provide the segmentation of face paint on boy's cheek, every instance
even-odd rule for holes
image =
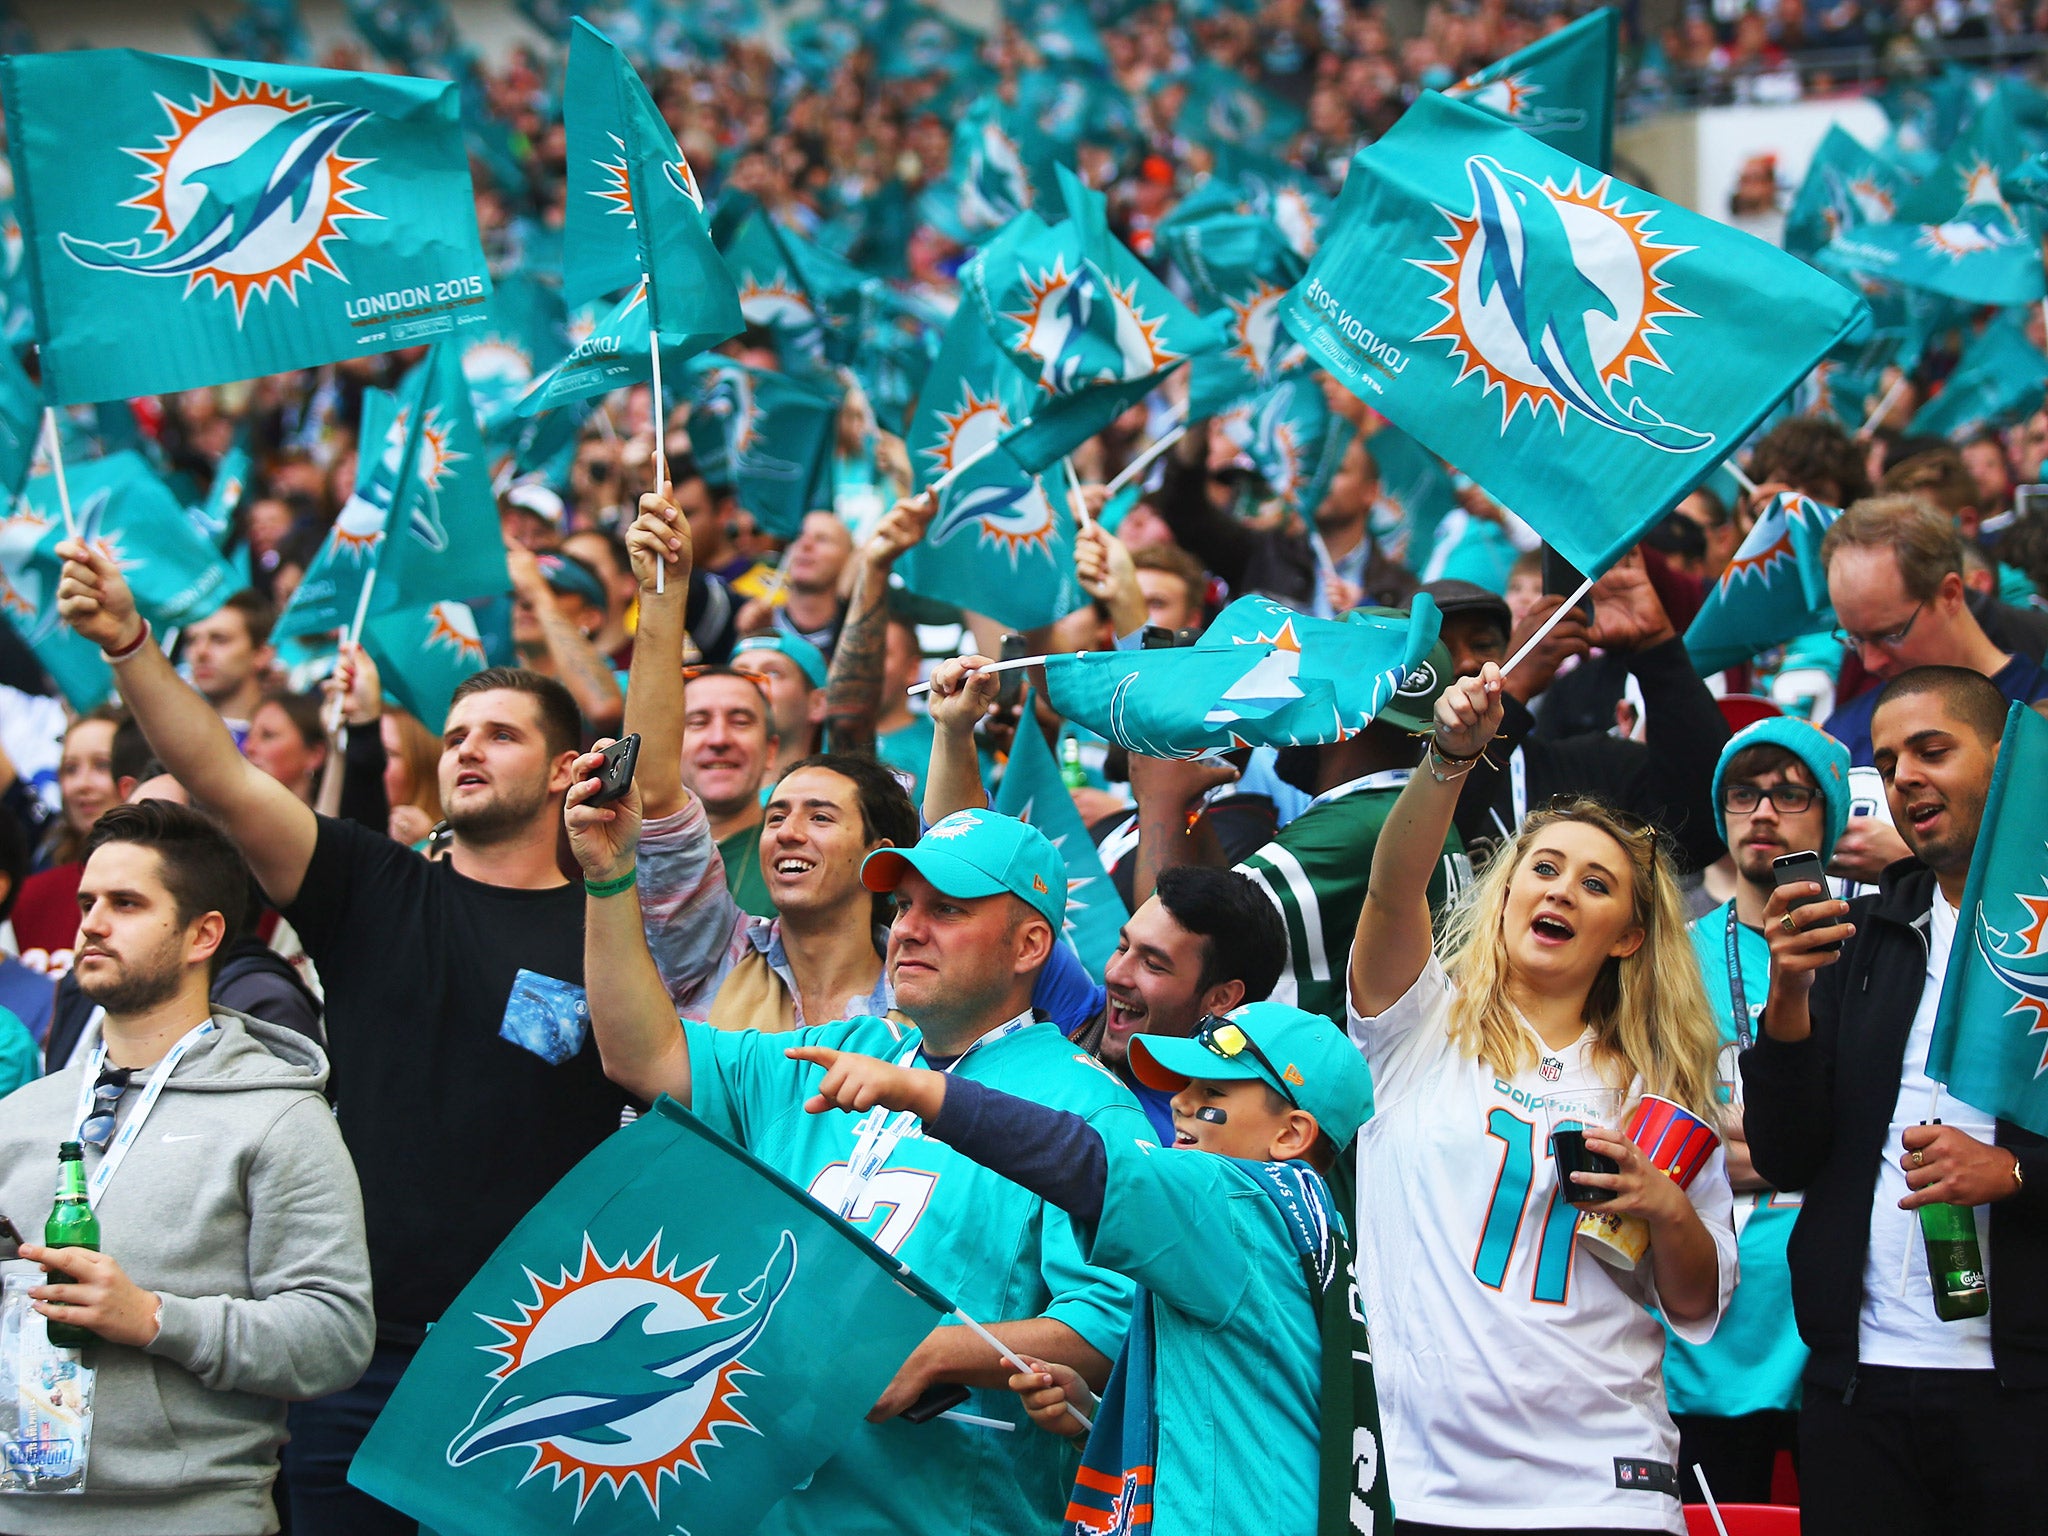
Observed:
[[[1227,1113],[1224,1109],[1214,1106],[1204,1106],[1197,1109],[1194,1114],[1194,1118],[1212,1124],[1221,1125],[1227,1123],[1228,1118]]]

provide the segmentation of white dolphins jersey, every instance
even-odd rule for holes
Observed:
[[[1575,1527],[1685,1531],[1677,1483],[1677,1435],[1666,1409],[1662,1367],[1665,1338],[1648,1261],[1633,1275],[1614,1270],[1572,1240],[1577,1209],[1561,1199],[1542,1100],[1548,1094],[1606,1087],[1589,1062],[1590,1031],[1559,1053],[1538,1046],[1537,1061],[1508,1081],[1457,1050],[1446,1036],[1453,988],[1433,956],[1411,989],[1377,1019],[1349,1012],[1349,1032],[1367,1056],[1375,1082],[1375,1111],[1358,1142],[1358,1253],[1384,1427],[1390,1490],[1403,1521],[1480,1528]],[[1713,1315],[1674,1329],[1692,1343],[1709,1339],[1736,1283],[1736,1242],[1724,1158],[1717,1148],[1688,1191],[1719,1257],[1719,1298]]]

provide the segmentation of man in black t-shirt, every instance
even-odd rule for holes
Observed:
[[[584,894],[561,875],[555,851],[581,730],[575,705],[561,684],[527,671],[492,668],[459,687],[447,715],[438,790],[454,835],[448,860],[430,864],[394,841],[355,824],[321,817],[242,757],[212,706],[179,678],[151,637],[115,564],[70,542],[58,595],[62,617],[108,656],[124,698],[165,766],[225,825],[267,894],[297,930],[323,981],[336,1113],[362,1185],[378,1322],[378,1348],[358,1386],[293,1410],[286,1463],[295,1536],[411,1536],[416,1525],[346,1486],[347,1465],[424,1334],[517,1221],[618,1123],[625,1097],[604,1078],[581,1005]]]

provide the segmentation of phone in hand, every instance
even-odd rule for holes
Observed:
[[[631,786],[641,741],[639,733],[631,733],[604,749],[595,775],[600,781],[600,789],[585,803],[595,805],[611,804],[621,798]]]
[[[1810,882],[1820,884],[1823,894],[1797,898],[1789,904],[1795,909],[1815,901],[1828,900],[1825,870],[1818,852],[1809,850],[1777,857],[1772,862],[1773,884],[1777,887]],[[1839,952],[1843,945],[1838,941],[1822,948],[1829,952]]]
[[[1544,594],[1568,597],[1578,592],[1584,581],[1584,574],[1546,542],[1541,551],[1543,587]],[[1575,609],[1586,623],[1593,622],[1593,601],[1588,593],[1579,599]]]
[[[899,1413],[898,1417],[911,1424],[924,1424],[967,1400],[971,1392],[965,1385],[954,1383],[938,1383],[930,1387],[913,1403]]]
[[[1018,668],[998,674],[997,706],[1014,718],[1021,702],[1025,681],[1025,669]],[[998,660],[1013,661],[1032,654],[1026,637],[1019,633],[1006,633],[1001,636]]]

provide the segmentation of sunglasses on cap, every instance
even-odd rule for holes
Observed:
[[[1293,1108],[1303,1108],[1283,1075],[1237,1023],[1227,1018],[1204,1014],[1193,1040],[1198,1044],[1226,1059],[1234,1060],[1240,1056],[1248,1056],[1266,1072],[1271,1080],[1268,1085],[1276,1088]]]

